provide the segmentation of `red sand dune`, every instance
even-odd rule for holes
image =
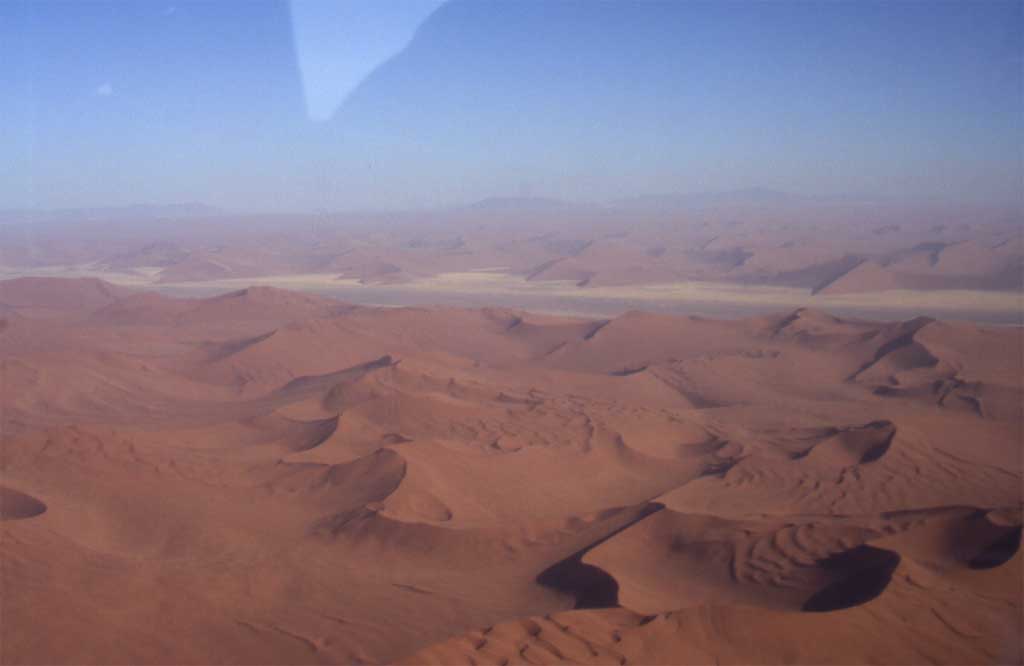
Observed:
[[[894,323],[840,319],[811,309],[731,322],[631,312],[606,322],[547,316],[502,309],[366,308],[275,289],[254,288],[198,301],[127,292],[95,280],[14,280],[0,283],[0,663],[296,663],[603,663],[1008,663],[1021,661],[1021,330],[919,319]],[[174,248],[153,248],[145,257],[173,261]],[[591,246],[560,247],[583,258]]]

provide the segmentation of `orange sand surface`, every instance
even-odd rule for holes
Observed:
[[[1018,663],[1021,659],[1022,330],[924,318],[878,323],[805,308],[731,321],[633,311],[607,319],[541,315],[507,308],[363,307],[320,296],[259,286],[198,300],[132,290],[95,279],[24,278],[0,282],[0,662],[7,664],[405,664]],[[848,279],[875,280],[866,268]]]

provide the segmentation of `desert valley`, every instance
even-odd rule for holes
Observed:
[[[0,663],[14,664],[99,663],[373,664],[1010,663],[1021,659],[1021,328],[919,318],[882,323],[805,308],[729,320],[631,311],[607,319],[544,315],[509,308],[371,307],[270,287],[253,287],[203,298],[179,298],[90,279],[26,278],[0,281]]]

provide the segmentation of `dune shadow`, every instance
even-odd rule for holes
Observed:
[[[886,588],[891,581],[892,575],[901,560],[900,555],[895,552],[864,545],[836,554],[819,562],[821,568],[837,573],[839,579],[820,590],[809,598],[802,606],[804,612],[829,612],[849,608],[869,602],[879,596]]]
[[[891,422],[885,421],[878,421],[870,424],[866,427],[878,429],[891,429],[888,435],[883,438],[880,442],[867,448],[862,454],[859,463],[865,464],[879,460],[889,451],[895,437],[896,431]]]
[[[618,603],[619,586],[616,580],[601,568],[582,562],[582,554],[562,561],[543,571],[535,580],[542,585],[574,596],[576,600],[574,609],[592,609],[616,607]]]
[[[968,561],[969,569],[989,569],[998,567],[1009,561],[1019,550],[1022,537],[1022,525],[1009,530],[1001,537],[989,545],[982,551]]]
[[[16,490],[0,486],[0,521],[29,519],[45,513],[47,509],[47,505],[36,498]]]
[[[591,609],[615,607],[619,605],[618,597],[619,585],[613,576],[599,567],[585,563],[581,560],[588,552],[645,518],[663,509],[665,505],[651,501],[635,517],[568,557],[549,567],[536,576],[536,582],[543,586],[571,595],[576,599],[574,609]]]
[[[337,430],[341,416],[335,416],[325,419],[303,423],[303,431],[300,436],[291,441],[287,442],[287,447],[294,452],[302,452],[316,448],[328,440]]]

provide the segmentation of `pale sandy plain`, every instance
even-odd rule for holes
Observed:
[[[1020,663],[1021,653],[1022,329],[922,318],[881,322],[801,308],[730,320],[637,311],[599,319],[544,315],[509,308],[369,307],[258,285],[206,298],[177,298],[91,279],[24,278],[0,282],[0,660],[4,664],[600,663],[605,664]]]
[[[827,309],[836,313],[889,320],[922,315],[995,324],[1020,324],[1024,307],[1024,292],[1017,290],[990,291],[962,289],[925,290],[889,289],[837,294],[813,292],[810,288],[694,281],[667,283],[598,286],[584,289],[569,280],[528,280],[520,275],[508,273],[504,267],[441,273],[393,283],[369,283],[361,279],[339,277],[336,273],[284,274],[178,282],[159,281],[159,267],[142,267],[130,273],[113,272],[90,265],[50,266],[32,269],[0,267],[0,280],[24,277],[101,278],[113,284],[136,289],[148,289],[175,296],[194,297],[221,294],[253,286],[266,286],[330,296],[363,305],[386,306],[433,304],[483,307],[490,305],[527,309],[540,313],[586,317],[617,315],[636,307],[675,314],[696,314],[733,318],[802,307]]]

